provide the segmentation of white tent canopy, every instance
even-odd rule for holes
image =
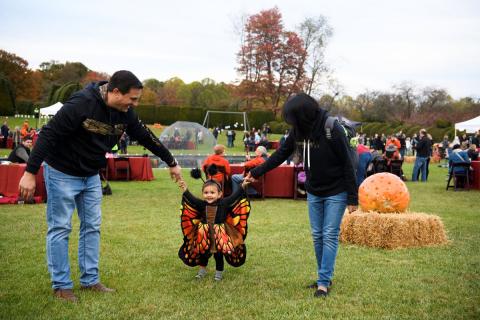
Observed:
[[[55,115],[58,111],[63,105],[61,102],[58,102],[50,106],[44,108],[40,108],[40,116],[51,116]]]
[[[480,116],[478,116],[474,118],[463,122],[457,123],[455,125],[455,130],[458,131],[464,131],[464,130],[468,133],[474,133],[479,130],[480,130]]]

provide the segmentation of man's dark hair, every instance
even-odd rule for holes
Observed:
[[[143,86],[139,79],[131,72],[126,70],[121,70],[114,73],[108,82],[107,91],[112,92],[116,88],[123,94],[128,93],[132,88],[137,89],[142,89]]]

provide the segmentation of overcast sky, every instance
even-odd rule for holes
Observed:
[[[67,61],[84,63],[89,69],[111,73],[120,69],[132,70],[140,79],[154,78],[163,81],[175,76],[189,82],[209,77],[216,81],[233,82],[239,78],[235,71],[239,40],[234,31],[233,24],[243,14],[252,14],[277,6],[281,12],[286,30],[293,30],[305,17],[326,16],[334,30],[334,34],[327,48],[327,60],[344,92],[354,96],[366,90],[390,90],[393,85],[408,81],[419,87],[432,86],[446,89],[456,98],[467,96],[480,98],[480,0],[379,0],[361,1],[302,0],[196,1],[99,1],[53,1],[0,0],[0,48],[25,58],[34,70],[41,62],[56,60],[63,63]]]

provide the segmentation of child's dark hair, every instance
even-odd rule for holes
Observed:
[[[222,192],[222,189],[220,184],[216,181],[212,179],[208,179],[210,180],[206,180],[202,187],[202,191],[208,186],[216,186],[217,190],[220,192]]]

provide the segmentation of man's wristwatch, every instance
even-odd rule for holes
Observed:
[[[175,158],[174,158],[172,162],[168,164],[167,164],[170,168],[175,167],[179,164],[178,163]]]

